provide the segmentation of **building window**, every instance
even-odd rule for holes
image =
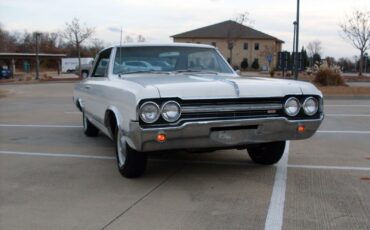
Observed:
[[[216,47],[216,42],[211,42],[211,45],[215,47]]]
[[[248,43],[244,43],[244,50],[248,50]]]
[[[259,50],[259,43],[255,43],[254,46],[254,48],[255,50]]]

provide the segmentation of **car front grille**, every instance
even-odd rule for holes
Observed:
[[[175,100],[180,104],[182,112],[180,119],[176,122],[172,123],[168,123],[161,118],[156,122],[152,124],[141,123],[142,127],[151,127],[174,126],[178,126],[186,122],[193,121],[225,120],[230,120],[260,118],[283,116],[283,106],[284,98],[250,98],[246,99],[240,98],[242,99],[216,99],[194,100]],[[156,103],[160,104],[162,103],[158,102]]]

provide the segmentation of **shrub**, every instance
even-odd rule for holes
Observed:
[[[314,83],[316,83],[322,86],[345,86],[346,84],[342,76],[341,75],[341,71],[339,66],[331,64],[327,64],[329,63],[325,61],[320,65],[321,66],[315,65],[313,69],[313,73],[315,74]]]
[[[241,62],[241,68],[243,69],[247,69],[248,67],[248,61],[249,60],[245,59]]]
[[[238,65],[233,65],[233,69],[235,70],[239,70],[240,69]]]
[[[259,64],[258,59],[255,59],[252,64],[251,66],[252,68],[257,70],[258,68],[259,70]]]
[[[270,73],[269,71],[270,77],[274,77],[275,75],[275,69],[273,68],[271,68]]]

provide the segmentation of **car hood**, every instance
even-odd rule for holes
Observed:
[[[148,75],[142,74],[135,74],[123,78],[126,80],[134,82],[144,87],[153,86],[157,88],[161,97],[178,97],[184,99],[215,98],[228,98],[251,97],[281,97],[287,95],[314,94],[322,94],[312,84],[303,82],[287,80],[255,77],[233,77],[216,75],[196,74],[152,74]]]

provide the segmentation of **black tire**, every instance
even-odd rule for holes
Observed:
[[[94,137],[98,136],[99,132],[99,129],[94,126],[88,119],[85,115],[85,113],[83,113],[83,129],[86,136],[90,137]]]
[[[248,145],[247,148],[248,153],[250,157],[255,163],[265,165],[271,165],[276,163],[280,160],[284,153],[286,142],[284,141],[279,141],[277,142],[264,143],[258,144]]]
[[[81,76],[83,79],[87,78],[89,73],[87,72],[89,71],[82,71]]]
[[[146,169],[147,161],[147,153],[137,151],[131,148],[125,141],[123,144],[121,140],[122,134],[117,127],[116,129],[115,142],[116,148],[116,152],[117,166],[119,171],[121,175],[127,178],[134,178],[139,177],[143,175]]]

